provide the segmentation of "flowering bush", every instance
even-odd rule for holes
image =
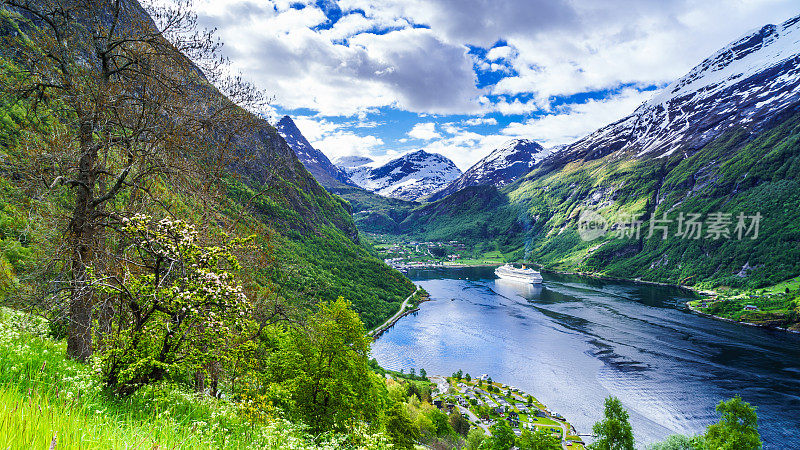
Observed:
[[[120,275],[93,276],[93,283],[106,297],[114,309],[113,319],[100,325],[102,352],[99,357],[99,368],[103,381],[118,393],[128,395],[146,383],[163,379],[170,373],[185,373],[198,370],[205,364],[220,356],[250,322],[250,303],[228,270],[238,270],[240,266],[231,252],[232,247],[243,244],[246,240],[236,239],[223,247],[216,246],[204,247],[199,244],[196,229],[185,222],[166,219],[154,222],[143,215],[124,220],[123,233],[131,240],[124,253],[127,263]]]

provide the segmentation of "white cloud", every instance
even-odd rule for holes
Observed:
[[[604,126],[630,114],[642,103],[653,95],[653,91],[641,92],[633,87],[621,91],[617,94],[601,100],[590,100],[585,102],[561,106],[552,113],[528,119],[522,122],[512,122],[501,130],[499,134],[483,135],[454,127],[452,136],[435,141],[427,146],[426,150],[443,154],[454,161],[462,170],[466,170],[479,160],[512,138],[523,138],[533,140],[546,147],[573,142]],[[494,119],[475,118],[463,121],[465,124]]]
[[[512,56],[513,53],[515,53],[513,48],[509,46],[498,46],[500,47],[495,47],[489,50],[486,55],[486,59],[491,61],[495,61],[499,59],[506,59]]]
[[[329,159],[334,160],[343,156],[353,155],[372,156],[376,154],[376,149],[384,145],[384,141],[380,138],[371,135],[363,136],[347,131],[342,130],[323,137],[319,140],[312,142],[313,146],[324,153]]]
[[[425,150],[431,152],[439,153],[451,159],[462,171],[466,170],[479,160],[496,148],[497,148],[510,138],[503,135],[483,135],[468,131],[461,130],[455,135],[435,141],[426,146]]]
[[[343,127],[338,124],[322,118],[317,118],[306,116],[296,116],[292,118],[300,131],[312,144],[316,141],[318,141],[324,137],[341,130]]]
[[[627,84],[662,85],[685,73],[711,53],[750,29],[778,22],[798,13],[796,2],[791,0],[753,0],[734,2],[719,0],[700,2],[649,0],[610,0],[602,2],[591,0],[558,1],[530,0],[506,0],[498,2],[474,0],[347,0],[340,3],[344,9],[362,9],[367,16],[384,22],[396,17],[408,17],[412,22],[425,24],[446,43],[476,45],[488,48],[500,39],[507,43],[490,49],[486,61],[476,61],[481,70],[509,72],[508,62],[517,74],[503,80],[489,90],[496,95],[535,94],[538,102],[528,105],[534,107],[547,102],[552,97],[619,87]],[[522,110],[504,105],[496,109],[515,113]],[[502,60],[504,64],[489,64]]]
[[[431,140],[441,138],[441,134],[436,131],[436,124],[432,122],[428,122],[426,123],[419,123],[415,124],[412,128],[407,134],[409,137],[422,140]]]
[[[379,107],[393,107],[414,112],[447,113],[478,110],[479,91],[475,86],[475,74],[465,46],[446,42],[430,29],[411,27],[403,17],[366,18],[359,14],[348,14],[329,30],[316,31],[311,28],[328,21],[321,9],[311,4],[299,10],[279,4],[257,4],[246,1],[229,1],[221,5],[208,0],[198,5],[201,25],[218,27],[220,36],[226,44],[223,50],[232,60],[233,67],[275,98],[275,103],[285,109],[308,108],[325,115],[356,115]],[[370,32],[374,27],[394,30],[381,34]],[[442,68],[447,69],[447,76],[442,76]]]
[[[451,122],[448,122],[441,124],[441,127],[445,133],[452,135],[456,134],[461,132],[463,130],[455,123]]]
[[[497,119],[489,117],[491,118],[476,118],[468,119],[462,122],[462,124],[467,126],[490,125],[497,125]]]
[[[550,30],[546,33],[509,34],[506,41],[517,50],[508,60],[517,75],[505,78],[490,89],[494,95],[528,93],[535,95],[538,103],[547,102],[554,96],[563,96],[618,87],[625,84],[648,85],[663,85],[682,75],[712,53],[752,28],[783,20],[797,13],[796,5],[789,1],[759,0],[732,3],[719,0],[693,3],[653,1],[628,2],[620,0],[606,2],[578,1],[573,4],[581,24],[579,28],[566,27]]]
[[[304,0],[304,8],[294,8],[295,0],[196,0],[201,25],[217,27],[235,69],[275,98],[274,105],[281,111],[306,108],[319,114],[313,118],[314,124],[299,125],[314,144],[331,156],[347,154],[388,154],[407,144],[394,136],[390,139],[376,127],[370,136],[360,134],[382,117],[365,118],[388,108],[411,112],[423,118],[428,114],[481,115],[496,112],[506,115],[535,116],[519,120],[490,136],[480,136],[463,128],[480,125],[498,127],[494,118],[450,119],[438,128],[417,130],[430,144],[462,166],[467,167],[510,136],[530,137],[548,144],[572,141],[632,111],[646,95],[631,87],[608,99],[554,108],[553,98],[591,92],[617,91],[622,86],[661,86],[679,77],[710,54],[752,28],[779,22],[797,14],[797,0],[712,0],[701,2],[650,0],[506,0],[495,2],[472,0],[339,0],[342,16],[332,27],[317,1]],[[478,90],[475,70],[492,72],[505,78]],[[354,116],[354,120],[345,124],[328,121],[324,116]],[[468,45],[488,49],[484,59],[468,52]]]
[[[306,116],[295,116],[293,120],[303,135],[307,138],[315,149],[322,151],[331,161],[343,156],[354,155],[371,156],[385,143],[381,138],[371,135],[363,135],[357,134],[350,130],[354,123],[350,122],[342,123],[335,123],[326,119]]]
[[[630,114],[638,106],[652,96],[653,92],[641,92],[634,88],[630,88],[622,91],[617,95],[601,100],[590,100],[584,103],[572,104],[559,108],[557,112],[519,122],[511,123],[503,129],[502,133],[510,137],[525,138],[535,140],[546,147],[561,144],[571,143],[602,127]]]

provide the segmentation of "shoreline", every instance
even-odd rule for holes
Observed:
[[[577,449],[584,449],[586,444],[584,440],[588,435],[579,433],[576,427],[560,414],[553,411],[536,397],[525,391],[514,386],[500,382],[494,381],[490,384],[499,389],[496,393],[487,392],[488,380],[482,377],[473,378],[469,381],[463,378],[457,379],[443,375],[431,375],[429,381],[435,384],[439,393],[433,397],[440,401],[449,400],[451,405],[462,413],[468,415],[468,419],[490,436],[489,426],[495,422],[509,420],[509,424],[518,431],[526,428],[530,430],[538,429],[555,431],[554,427],[558,428],[560,445],[562,449],[567,449],[572,446]],[[470,392],[482,405],[494,406],[495,413],[497,408],[503,408],[502,400],[506,401],[503,414],[492,416],[488,422],[479,417],[473,409],[476,405],[468,401],[460,402],[459,398],[469,397]],[[511,412],[517,412],[517,425],[510,424]],[[532,415],[526,408],[533,408],[543,413],[543,415]],[[541,417],[554,423],[538,423]],[[525,405],[526,411],[516,410],[520,404]],[[451,387],[458,393],[454,395],[447,392]],[[485,381],[485,386],[480,385],[478,380]],[[505,414],[509,414],[507,419]]]
[[[501,266],[503,263],[491,263],[471,264],[445,263],[447,264],[407,265],[390,265],[393,269],[400,271],[405,274],[402,270],[421,269],[453,268],[475,268],[490,267]]]
[[[402,313],[389,322],[378,328],[372,331],[370,335],[375,340],[379,338],[380,336],[394,325],[401,319],[406,316],[412,313],[419,311],[420,307],[415,307]]]
[[[631,279],[608,276],[590,272],[577,272],[561,271],[553,269],[546,269],[535,263],[532,263],[537,266],[539,271],[549,273],[562,275],[581,276],[603,281],[609,281],[626,282],[644,285],[649,285],[665,287],[670,287],[694,293],[703,296],[710,296],[718,294],[715,291],[705,290],[683,285],[638,279]]]
[[[694,307],[687,302],[686,305],[689,311],[695,314],[714,319],[722,321],[754,327],[768,330],[772,330],[796,334],[800,334],[800,331],[790,329],[783,327],[766,325],[749,322],[739,321],[732,319],[703,312]]]
[[[399,310],[395,314],[380,325],[371,330],[366,334],[372,337],[373,341],[390,328],[398,321],[402,318],[414,312],[419,311],[419,304],[423,303],[430,300],[429,295],[421,295],[419,300],[416,306],[409,310],[405,310],[408,302],[422,290],[419,286],[414,286],[416,287],[415,291],[402,302]]]

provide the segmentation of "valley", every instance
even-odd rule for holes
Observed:
[[[0,9],[0,367],[0,448],[132,448],[302,450],[760,450],[798,447],[800,348],[800,18],[791,0],[741,3],[652,2],[624,8],[590,1],[486,2],[300,1],[3,0]],[[526,266],[521,270],[494,268],[507,263]]]
[[[457,241],[438,242],[434,241],[420,241],[408,240],[402,236],[371,234],[365,234],[385,263],[404,272],[411,268],[430,267],[449,267],[480,265],[498,265],[505,262],[503,255],[498,251],[493,251],[477,253],[474,248],[469,248],[464,244]]]

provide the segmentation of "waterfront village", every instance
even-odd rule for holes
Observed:
[[[473,426],[483,429],[485,434],[490,434],[490,427],[499,421],[506,421],[518,437],[524,429],[547,432],[561,440],[563,448],[582,449],[586,446],[575,429],[562,415],[551,411],[534,397],[513,386],[493,381],[486,373],[474,379],[469,374],[463,375],[461,370],[449,377],[433,376],[429,377],[433,384],[433,405],[449,414],[456,408]]]
[[[389,265],[403,272],[411,268],[452,267],[479,265],[491,265],[502,264],[504,260],[502,254],[496,250],[482,247],[470,248],[460,241],[407,241],[398,236],[374,234],[368,234],[367,236],[382,259]]]

